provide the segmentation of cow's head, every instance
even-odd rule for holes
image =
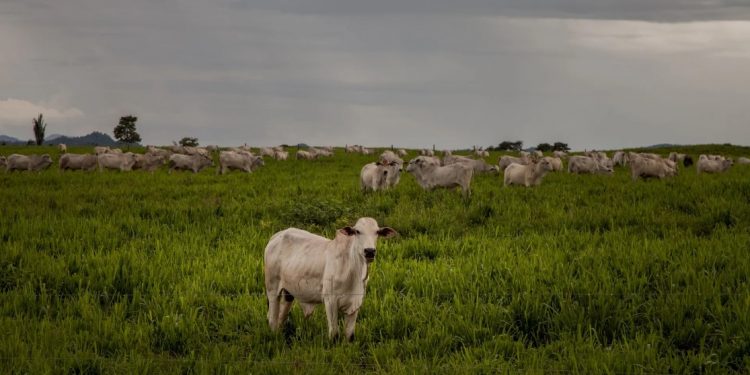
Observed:
[[[371,218],[360,218],[353,227],[348,226],[340,229],[338,232],[353,239],[354,243],[353,248],[360,253],[368,263],[374,261],[376,254],[376,242],[378,237],[384,237],[388,238],[397,235],[396,231],[389,227],[384,227],[380,228],[375,220]]]

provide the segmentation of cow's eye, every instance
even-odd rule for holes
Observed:
[[[360,231],[355,229],[355,234],[358,235],[362,233]]]

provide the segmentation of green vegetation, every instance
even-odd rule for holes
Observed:
[[[212,170],[199,173],[59,173],[55,167],[41,173],[0,174],[0,373],[264,373],[317,372],[446,373],[504,372],[560,373],[747,373],[750,369],[750,167],[737,165],[723,175],[696,175],[694,169],[684,170],[673,180],[632,182],[621,168],[613,177],[550,173],[539,188],[502,188],[499,176],[477,176],[470,201],[463,200],[459,191],[423,191],[407,173],[394,191],[363,194],[359,191],[359,167],[375,158],[339,152],[334,158],[311,161],[272,161],[253,174],[235,173],[219,176]],[[380,241],[354,343],[329,343],[322,307],[306,322],[296,305],[285,333],[274,334],[267,329],[262,264],[263,249],[272,233],[292,225],[327,235],[363,216],[370,216],[400,232],[400,237]],[[51,148],[1,147],[0,154],[58,152]],[[731,155],[748,154],[747,149],[719,146],[705,150]]]

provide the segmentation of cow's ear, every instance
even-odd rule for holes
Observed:
[[[377,232],[377,234],[381,237],[389,238],[398,235],[398,233],[393,229],[389,227],[381,227]]]
[[[347,236],[352,236],[356,234],[357,233],[356,229],[353,228],[349,226],[339,229],[339,232]]]

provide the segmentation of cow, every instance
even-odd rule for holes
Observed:
[[[40,171],[48,168],[53,162],[49,154],[37,155],[30,155],[10,154],[6,160],[6,171],[11,172],[15,170],[24,171]]]
[[[404,165],[403,159],[402,159],[393,152],[389,150],[385,150],[380,156],[380,159],[378,159],[382,162],[388,163],[395,162],[400,165]]]
[[[361,169],[360,176],[360,184],[362,191],[373,191],[384,190],[397,185],[400,180],[400,175],[403,168],[401,164],[396,161],[381,160],[377,162],[367,164]]]
[[[547,156],[542,158],[543,160],[547,160],[550,164],[552,167],[552,171],[562,171],[563,169],[563,163],[560,157],[551,157]]]
[[[565,158],[568,156],[566,152],[557,150],[559,151],[553,151],[553,156],[561,159]]]
[[[656,158],[650,156],[641,156],[635,153],[629,153],[630,161],[631,177],[634,182],[639,178],[647,179],[650,178],[657,178],[661,179],[667,177],[671,177],[677,175],[678,171],[675,163],[668,159]]]
[[[307,160],[311,160],[315,159],[315,155],[314,155],[310,152],[302,150],[298,150],[296,153],[296,157],[298,160],[302,159]]]
[[[149,151],[145,154],[141,155],[136,153],[136,160],[134,164],[132,170],[141,169],[146,171],[153,172],[165,163],[169,156],[169,153],[160,152],[161,151],[154,152]],[[160,150],[165,151],[167,150]]]
[[[288,153],[289,152],[285,151],[274,150],[274,158],[277,160],[287,160],[288,158]]]
[[[112,153],[107,153],[101,154],[97,156],[97,160],[99,167],[99,171],[101,172],[105,169],[115,169],[121,171],[131,171],[136,161],[137,155],[129,152],[124,154]]]
[[[94,154],[98,156],[98,155],[108,153],[112,152],[110,151],[112,150],[108,147],[104,146],[97,146],[95,147],[94,148]]]
[[[67,153],[67,145],[63,143],[59,143],[58,146],[59,151],[64,154]]]
[[[510,164],[514,163],[524,165],[528,165],[531,161],[528,154],[519,158],[507,155],[501,156],[498,162],[499,170],[504,171]]]
[[[190,155],[174,154],[169,157],[169,168],[168,173],[170,173],[174,170],[190,170],[194,173],[198,173],[203,169],[209,166],[213,166],[214,162],[211,158],[200,155]]]
[[[568,172],[578,174],[602,174],[613,175],[613,169],[609,166],[605,165],[592,157],[584,156],[570,156],[568,163]]]
[[[219,165],[217,168],[217,174],[225,174],[227,170],[241,170],[250,173],[255,169],[265,164],[262,157],[250,155],[249,153],[239,153],[231,151],[221,151],[219,158]]]
[[[627,166],[629,158],[628,159],[628,154],[622,151],[616,151],[613,156],[612,160],[614,165],[618,165],[623,167]]]
[[[259,149],[259,154],[262,158],[263,157],[265,156],[274,157],[275,153],[275,151],[273,148],[267,147],[263,147]]]
[[[420,151],[420,155],[424,156],[428,156],[433,157],[435,156],[434,151],[429,149],[423,149]]]
[[[527,187],[536,186],[540,185],[543,178],[549,171],[552,171],[552,165],[547,159],[542,159],[539,161],[524,165],[513,163],[504,170],[504,185],[507,186],[515,184]]]
[[[397,152],[398,156],[403,157],[407,156],[408,154],[406,150],[404,149],[399,149]]]
[[[353,227],[348,226],[337,230],[334,238],[330,239],[296,228],[289,228],[274,234],[269,241],[264,252],[264,277],[268,308],[267,318],[271,331],[277,331],[286,320],[294,299],[298,301],[306,319],[312,314],[316,305],[324,303],[328,326],[328,335],[330,339],[337,340],[339,333],[338,313],[345,314],[345,336],[350,341],[354,340],[356,320],[359,311],[363,303],[369,278],[369,265],[375,260],[377,237],[389,238],[398,234],[390,227],[380,227],[374,219],[365,217],[359,219]]]
[[[470,188],[471,180],[473,176],[473,168],[460,164],[453,164],[446,166],[437,165],[433,159],[422,156],[411,159],[406,170],[414,175],[419,185],[424,189],[431,190],[437,187],[446,188],[450,188],[461,187],[464,197],[468,197],[471,193]]]
[[[543,151],[538,150],[534,150],[532,153],[532,155],[539,159],[543,158],[544,156],[542,152]]]
[[[98,163],[98,159],[96,155],[90,154],[74,154],[66,153],[60,157],[59,162],[59,171],[71,170],[75,170],[94,171],[97,167]]]
[[[0,168],[6,168],[7,166],[7,158],[4,156],[0,156]]]
[[[744,157],[739,157],[737,160],[737,164],[745,165],[750,164],[750,158]]]
[[[444,158],[443,165],[449,165],[459,163],[469,167],[473,169],[476,174],[481,173],[495,173],[499,172],[499,166],[490,165],[482,159],[472,159],[468,157],[462,156],[449,156]]]
[[[706,155],[701,155],[698,161],[696,164],[697,174],[704,173],[722,173],[728,170],[733,164],[732,160],[724,159],[726,160],[717,160],[704,157]]]

